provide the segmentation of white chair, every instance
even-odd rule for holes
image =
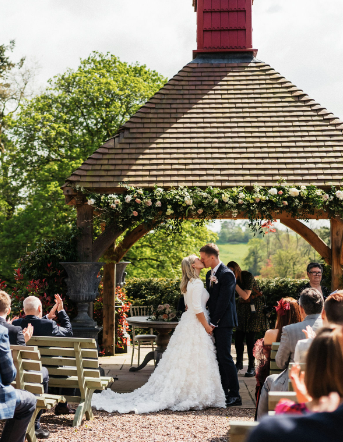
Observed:
[[[142,335],[135,335],[135,328],[139,328],[139,326],[132,325],[132,348],[131,367],[133,364],[133,360],[136,343],[138,344],[138,365],[140,365],[140,347],[146,347],[151,346],[153,352],[154,350],[154,344],[156,341],[157,336],[153,334],[153,328],[150,328],[150,334]],[[139,316],[149,316],[152,312],[152,307],[144,306],[130,306],[130,317]]]

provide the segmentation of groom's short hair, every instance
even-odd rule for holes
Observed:
[[[200,249],[200,252],[202,252],[208,255],[215,255],[217,258],[219,255],[219,249],[217,245],[213,243],[208,243],[210,244],[207,244]]]

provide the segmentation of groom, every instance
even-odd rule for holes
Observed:
[[[206,286],[210,296],[208,303],[209,312],[214,335],[222,386],[226,396],[226,404],[228,407],[242,405],[242,401],[239,392],[239,385],[236,367],[231,355],[231,347],[233,328],[238,325],[235,302],[235,294],[236,280],[233,272],[222,263],[219,258],[219,248],[214,244],[207,244],[200,249],[200,254],[201,260],[206,268],[210,267],[211,269],[206,276]]]

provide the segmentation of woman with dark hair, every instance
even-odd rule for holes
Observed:
[[[319,330],[310,347],[306,359],[306,370],[305,375],[299,376],[300,369],[300,365],[294,365],[291,370],[291,377],[293,388],[297,393],[298,404],[285,399],[280,400],[275,410],[275,414],[282,414],[286,413],[297,414],[302,414],[310,412],[315,412],[321,397],[329,396],[333,392],[338,393],[342,402],[343,394],[343,379],[342,375],[343,357],[343,330],[341,326],[323,328]]]
[[[283,327],[291,324],[301,322],[301,314],[298,302],[293,297],[287,297],[280,300],[275,307],[277,315],[277,318],[275,328],[267,330],[263,339],[259,339],[255,344],[253,352],[255,357],[258,362],[258,365],[256,369],[256,389],[255,393],[256,401],[256,411],[258,406],[261,390],[266,379],[269,375],[270,367],[270,359],[271,347],[273,342],[280,342],[282,330]]]
[[[238,325],[236,329],[235,341],[236,355],[237,353],[236,367],[237,371],[243,369],[244,339],[246,340],[249,363],[247,372],[245,374],[246,378],[255,376],[255,359],[253,354],[253,350],[255,342],[255,334],[259,332],[264,332],[268,327],[266,318],[263,312],[264,302],[263,294],[259,289],[258,285],[254,277],[250,272],[242,271],[239,265],[236,262],[232,261],[226,265],[234,272],[236,279],[236,293],[239,297],[236,308],[238,319]]]

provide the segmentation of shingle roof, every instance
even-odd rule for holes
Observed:
[[[103,192],[113,191],[121,182],[142,187],[187,185],[228,187],[235,186],[251,186],[255,183],[267,186],[274,185],[278,179],[283,178],[290,184],[313,184],[324,186],[341,183],[343,175],[343,123],[267,64],[254,59],[247,63],[212,63],[200,62],[196,59],[181,70],[128,121],[114,138],[109,140],[92,155],[69,177],[68,182]]]

